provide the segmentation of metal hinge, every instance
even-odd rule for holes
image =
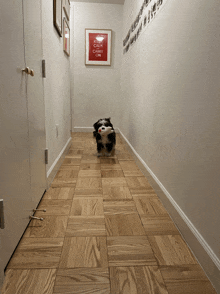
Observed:
[[[45,164],[48,164],[48,149],[45,149]]]
[[[4,210],[3,203],[3,199],[0,199],[0,229],[4,229],[5,228],[4,219]]]
[[[42,77],[45,78],[46,78],[46,67],[45,60],[42,60]]]

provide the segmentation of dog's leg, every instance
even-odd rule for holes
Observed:
[[[101,143],[97,143],[97,155],[98,157],[102,155],[102,153],[101,153],[103,148],[104,148],[103,144]]]
[[[114,150],[114,144],[112,143],[107,143],[106,146],[106,151],[108,151],[104,154],[107,156],[111,156],[112,154],[111,155],[113,148]]]

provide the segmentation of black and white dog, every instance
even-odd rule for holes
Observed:
[[[94,137],[96,138],[97,146],[97,156],[101,156],[104,151],[104,155],[109,156],[114,155],[115,146],[116,142],[116,136],[112,123],[110,122],[110,118],[102,118],[104,119],[99,119],[93,126],[95,130],[93,133]]]

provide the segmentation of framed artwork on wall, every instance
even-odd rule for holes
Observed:
[[[63,0],[63,8],[67,19],[69,22],[70,16],[70,0]]]
[[[62,0],[53,0],[53,19],[54,25],[60,37],[62,37]]]
[[[85,29],[85,64],[88,65],[106,65],[110,66],[111,64],[111,48],[112,30],[108,29]]]
[[[69,56],[70,56],[70,31],[69,26],[66,19],[64,17],[63,22],[63,49],[65,53]]]

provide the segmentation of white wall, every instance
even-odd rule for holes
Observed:
[[[163,8],[152,22],[142,32],[138,40],[123,57],[122,72],[122,85],[124,104],[125,108],[123,122],[120,126],[122,132],[134,148],[170,194],[173,199],[198,231],[213,251],[217,264],[220,260],[220,252],[219,248],[220,240],[219,230],[220,226],[220,215],[219,211],[220,203],[220,155],[219,151],[220,141],[220,98],[219,94],[220,64],[219,46],[220,42],[220,5],[214,0],[207,0],[183,1],[167,0]],[[143,1],[125,0],[123,23],[124,21],[123,38],[125,38],[142,5]]]
[[[75,56],[71,60],[72,82],[71,81],[72,109],[72,128],[77,127],[92,127],[95,122],[100,118],[105,117],[111,117],[114,125],[118,124],[120,120],[121,90],[120,81],[120,74],[122,53],[121,49],[122,39],[122,20],[123,6],[115,4],[83,3],[71,2],[73,19],[71,26],[71,38],[75,40],[72,46],[71,56]],[[111,66],[85,66],[85,28],[96,29],[112,29],[112,62]]]
[[[53,24],[53,1],[42,1],[42,20],[43,26],[42,30],[43,36],[43,55],[46,62],[46,77],[44,80],[44,88],[46,123],[46,144],[49,151],[49,162],[47,166],[47,171],[49,170],[65,145],[70,137],[71,122],[70,119],[70,58],[63,52],[63,38],[59,36]],[[58,138],[56,134],[56,124],[58,124]]]

